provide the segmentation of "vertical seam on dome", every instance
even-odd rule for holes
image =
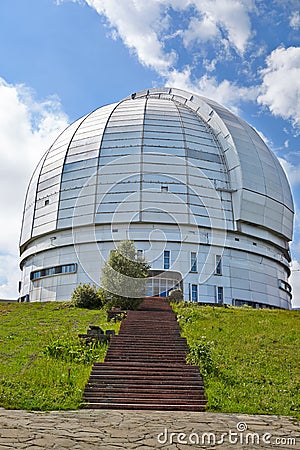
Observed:
[[[62,170],[60,175],[59,190],[56,219],[55,224],[55,228],[57,228],[58,224],[58,218],[60,209],[59,206],[60,206],[61,194],[62,178],[66,161],[70,147],[74,137],[78,130],[84,122],[87,119],[97,110],[95,110],[90,113],[82,118],[82,119],[76,128],[69,141],[64,157],[62,165]]]
[[[188,157],[188,152],[186,140],[186,136],[182,117],[180,113],[179,106],[176,102],[177,101],[173,100],[175,106],[177,110],[178,115],[182,131],[183,139],[184,143],[185,157],[186,179],[187,193],[187,206],[188,212],[187,210],[188,218],[188,224],[190,224],[190,216],[191,210],[190,212],[191,207],[190,202],[190,196],[189,189],[190,183],[189,178]]]
[[[36,213],[36,204],[38,193],[38,189],[40,181],[41,174],[44,166],[44,164],[51,150],[55,144],[60,138],[73,124],[74,123],[72,123],[60,133],[58,137],[57,137],[44,156],[44,159],[42,163],[38,177],[34,203],[34,212],[32,222],[30,237],[31,238],[33,237],[33,233],[35,217]],[[60,189],[61,181],[60,179],[59,188],[59,193],[58,204],[57,213],[58,215],[60,196]],[[57,215],[56,217],[55,224],[55,229],[57,226]],[[85,119],[83,118],[82,122]]]
[[[264,169],[259,153],[255,144],[249,132],[248,131],[247,126],[251,127],[250,126],[249,124],[241,120],[238,116],[236,116],[239,124],[241,124],[247,136],[251,142],[254,148],[259,161],[259,162],[263,176],[263,182],[264,188],[265,190],[264,195],[267,195],[267,189],[265,177],[264,173]],[[244,124],[246,123],[246,127]]]
[[[114,107],[109,114],[104,127],[103,130],[100,142],[98,155],[97,160],[96,178],[95,183],[96,184],[95,188],[94,207],[94,211],[93,216],[94,224],[96,224],[96,212],[98,207],[97,202],[98,189],[99,171],[100,164],[101,150],[104,137],[107,128],[110,120],[113,114],[119,106],[122,103],[126,101],[126,99],[119,101]]]
[[[142,211],[143,197],[142,193],[143,183],[143,176],[144,156],[144,151],[143,153],[144,146],[145,126],[146,110],[149,98],[145,98],[144,113],[143,118],[142,131],[141,142],[140,163],[140,185],[139,206],[139,222],[142,222]]]
[[[25,211],[29,190],[35,174],[35,170],[37,170],[40,164],[41,164],[40,172],[42,169],[44,161],[46,158],[52,146],[51,146],[40,159],[38,163],[36,168],[33,173],[30,179],[26,192],[23,209],[22,223],[21,226],[21,233],[19,241],[20,253],[20,257],[23,252],[21,252],[21,248],[28,240],[24,242],[22,242],[23,229],[25,221],[25,215],[26,211]],[[32,237],[33,227],[33,225],[35,214],[35,209],[37,194],[37,189],[35,189],[35,193],[33,205],[33,215],[31,223],[29,241]],[[39,174],[37,178],[37,187],[40,177],[40,173]]]

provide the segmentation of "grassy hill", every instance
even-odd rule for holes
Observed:
[[[300,311],[266,310],[257,310],[247,307],[237,308],[209,307],[194,305],[189,303],[172,305],[182,330],[182,335],[186,338],[191,349],[190,361],[199,365],[204,377],[205,388],[208,399],[208,409],[212,411],[227,412],[235,412],[253,414],[271,414],[300,416]]]
[[[118,329],[120,324],[107,323],[105,310],[89,310],[72,307],[67,303],[27,303],[23,304],[11,303],[0,303],[0,406],[7,408],[37,410],[77,409],[80,405],[83,390],[88,378],[94,360],[103,361],[107,347],[105,343],[96,349],[80,345],[77,333],[85,333],[90,324],[99,325],[104,329]]]
[[[216,308],[179,303],[173,305],[182,329],[182,334],[186,337],[191,348],[190,361],[200,365],[204,378],[209,411],[290,415],[300,417],[299,407],[300,377],[299,365],[300,333],[300,311],[255,310],[248,308]],[[77,409],[94,360],[103,360],[106,352],[105,344],[97,348],[81,347],[77,338],[78,333],[84,333],[90,324],[100,325],[104,330],[113,328],[117,331],[120,324],[107,323],[105,310],[88,310],[71,307],[66,303],[7,304],[0,302],[0,407],[34,410]]]

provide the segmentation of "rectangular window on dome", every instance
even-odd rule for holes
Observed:
[[[197,273],[197,253],[195,252],[191,252],[190,258],[191,263],[191,267],[190,271],[195,273],[196,271]]]
[[[164,253],[164,269],[167,270],[170,268],[170,252],[169,250],[165,250]]]
[[[218,275],[222,275],[222,259],[221,255],[216,255],[215,272],[215,274]]]

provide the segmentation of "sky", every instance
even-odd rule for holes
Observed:
[[[69,123],[99,107],[119,100],[139,90],[169,85],[214,99],[242,117],[256,129],[279,159],[288,176],[293,192],[295,207],[294,239],[291,245],[292,267],[293,307],[300,307],[300,45],[300,0],[49,0],[0,0],[0,298],[16,298],[18,281],[20,277],[18,245],[25,192],[31,175],[38,161],[57,136]]]

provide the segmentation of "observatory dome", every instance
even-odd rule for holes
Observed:
[[[161,88],[135,93],[119,102],[102,107],[79,119],[63,131],[46,153],[35,170],[29,185],[26,197],[20,243],[22,277],[20,299],[29,301],[66,300],[77,285],[84,282],[99,284],[101,268],[109,253],[122,239],[133,239],[139,255],[143,254],[151,265],[148,282],[148,295],[165,295],[175,286],[183,288],[185,300],[209,303],[248,304],[252,306],[291,308],[291,290],[288,280],[289,272],[289,242],[292,238],[294,209],[290,187],[279,161],[254,129],[243,120],[212,100],[177,89]]]

